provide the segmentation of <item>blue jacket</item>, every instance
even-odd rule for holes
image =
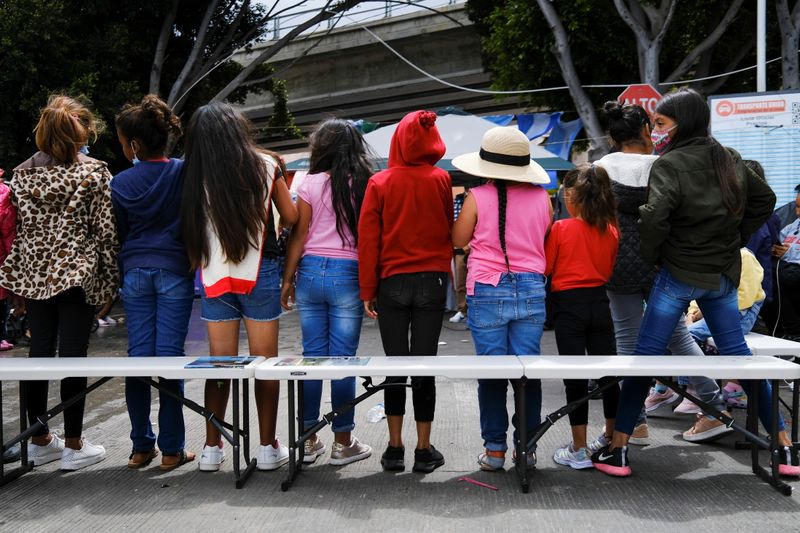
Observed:
[[[773,271],[772,246],[779,242],[780,224],[779,219],[774,213],[751,237],[746,246],[753,253],[764,270],[764,274],[762,284],[762,288],[765,292],[766,296],[765,300],[770,303],[773,299]]]
[[[111,182],[112,199],[117,220],[119,237],[122,247],[119,257],[121,272],[125,273],[134,268],[157,268],[184,275],[191,276],[188,258],[182,241],[180,225],[180,210],[183,182],[182,170],[183,160],[171,159],[167,162],[143,161],[115,176]]]

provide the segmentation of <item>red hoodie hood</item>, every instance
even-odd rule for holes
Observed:
[[[389,168],[402,166],[435,165],[443,156],[446,150],[445,145],[440,136],[435,123],[437,117],[435,113],[427,111],[416,111],[406,115],[399,123],[392,138],[390,147],[388,164]]]

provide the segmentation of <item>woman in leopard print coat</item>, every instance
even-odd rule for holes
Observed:
[[[96,120],[87,108],[69,97],[53,96],[42,111],[35,133],[39,152],[15,169],[11,185],[12,201],[18,213],[17,236],[8,257],[0,269],[0,285],[25,298],[31,337],[29,357],[55,357],[57,340],[60,357],[86,357],[95,307],[116,293],[119,278],[117,264],[118,242],[109,186],[111,176],[105,164],[80,153],[91,135],[97,135]],[[30,441],[29,457],[38,465],[61,459],[62,470],[76,470],[100,461],[106,456],[104,448],[82,439],[84,401],[80,400],[64,410],[65,439],[58,438],[44,424]],[[47,381],[28,382],[26,389],[29,425],[47,412]],[[87,378],[68,378],[61,382],[61,399],[67,400],[86,388]]]

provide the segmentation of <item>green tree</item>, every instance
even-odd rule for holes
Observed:
[[[578,0],[549,2],[469,0],[467,4],[471,17],[482,37],[484,62],[494,75],[494,87],[503,90],[522,90],[569,85],[574,89],[527,94],[522,99],[532,107],[554,110],[581,108],[575,86],[583,86],[590,110],[580,115],[602,154],[603,135],[590,122],[597,122],[596,111],[604,101],[616,98],[622,88],[593,88],[592,85],[619,85],[666,80],[668,84],[656,87],[663,92],[692,78],[701,78],[735,69],[754,60],[755,38],[755,4],[739,0],[699,0],[695,2],[678,2],[674,0]],[[754,70],[690,85],[706,94],[716,92],[743,92],[754,88]],[[540,4],[551,10],[564,29],[564,38],[558,43],[555,29],[540,8]],[[567,60],[571,61],[577,83],[563,73],[563,50],[566,45],[569,49]],[[658,52],[655,57],[646,49],[648,44],[655,44]]]
[[[0,168],[12,168],[35,151],[32,132],[38,113],[50,94],[57,92],[84,96],[92,102],[94,109],[109,125],[121,105],[150,92],[158,93],[186,118],[199,106],[215,99],[241,103],[250,92],[273,91],[277,105],[274,121],[286,135],[298,134],[286,106],[285,88],[274,80],[268,61],[284,46],[301,33],[358,5],[358,0],[329,1],[279,40],[273,42],[249,65],[243,66],[230,60],[234,51],[266,39],[270,21],[287,10],[286,2],[252,2],[248,0],[205,0],[201,2],[150,0],[123,2],[107,0],[15,0],[0,2],[0,99],[3,103],[0,119]],[[93,155],[121,166],[125,164],[113,131],[107,131],[91,149]]]

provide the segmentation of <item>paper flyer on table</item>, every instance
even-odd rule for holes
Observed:
[[[280,360],[274,366],[365,366],[369,361],[370,357],[288,357]]]
[[[184,366],[187,368],[200,368],[204,369],[211,368],[243,368],[256,359],[256,356],[216,356],[212,357],[201,357]]]

